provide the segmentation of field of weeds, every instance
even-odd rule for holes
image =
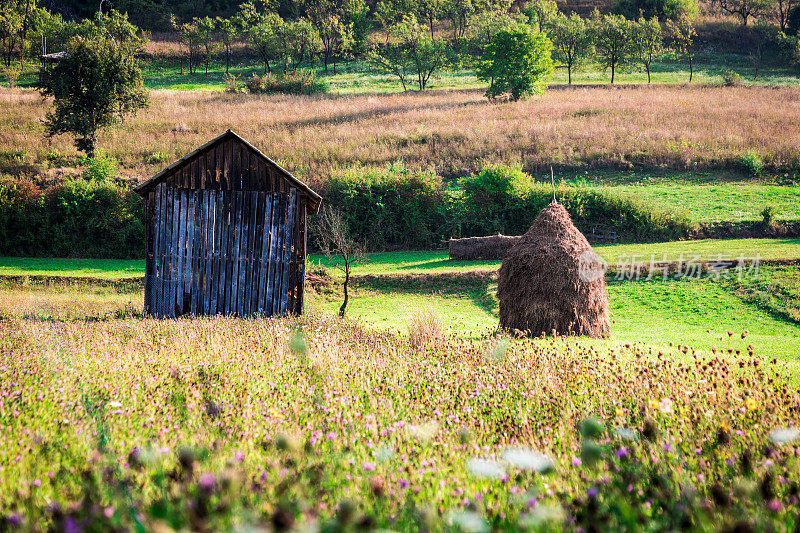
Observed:
[[[449,530],[637,530],[646,523],[656,529],[793,529],[798,515],[797,411],[800,399],[793,379],[766,354],[730,356],[682,346],[657,352],[641,344],[596,348],[571,339],[509,341],[491,338],[468,340],[418,332],[415,336],[376,332],[320,315],[302,319],[258,320],[209,319],[162,321],[136,319],[46,324],[5,320],[0,323],[0,469],[0,525],[28,530],[179,530],[303,530],[338,531],[362,528]]]
[[[762,159],[767,172],[796,172],[800,167],[798,121],[799,88],[658,86],[649,88],[591,87],[557,90],[521,102],[490,104],[479,90],[439,91],[411,94],[312,97],[260,96],[174,91],[154,91],[150,108],[105,133],[99,143],[122,162],[124,174],[140,181],[230,127],[311,184],[317,185],[338,168],[384,165],[401,161],[409,167],[435,167],[442,176],[460,176],[484,167],[487,162],[520,163],[531,172],[547,168],[622,168],[723,169],[740,168],[744,157]],[[67,136],[44,141],[41,120],[49,106],[34,91],[1,89],[0,94],[0,144],[7,147],[0,156],[0,172],[54,176],[77,163],[76,152]]]

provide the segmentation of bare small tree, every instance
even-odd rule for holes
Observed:
[[[315,241],[317,246],[328,259],[332,266],[344,272],[345,278],[343,287],[344,293],[344,300],[339,311],[339,316],[344,317],[349,299],[348,288],[352,267],[366,262],[367,258],[365,246],[354,239],[350,232],[348,225],[339,211],[324,205],[316,221],[316,232]]]

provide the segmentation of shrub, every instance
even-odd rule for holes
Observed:
[[[88,158],[85,169],[82,174],[82,178],[88,181],[100,182],[111,181],[117,177],[118,163],[116,159],[108,154],[104,149],[97,149],[93,157]]]
[[[143,258],[144,246],[144,203],[138,195],[112,183],[100,181],[71,180],[44,190],[29,181],[6,178],[0,180],[0,254],[15,256],[42,256],[116,258]]]
[[[699,7],[696,0],[615,0],[613,7],[613,12],[632,20],[642,17],[649,19],[654,16],[658,17],[661,21],[668,20],[675,20],[682,15],[693,17],[697,15],[699,11]]]
[[[260,77],[255,74],[248,78],[245,83],[250,93],[257,94],[261,93],[270,94],[274,94],[281,93],[286,94],[309,95],[327,92],[327,86],[326,82],[317,79],[313,72],[305,70],[299,70],[295,72],[285,73],[280,76],[270,73],[268,73]]]
[[[461,190],[454,207],[457,216],[460,220],[457,230],[457,235],[470,236],[478,236],[502,233],[517,235],[527,230],[532,219],[529,217],[527,197],[533,182],[531,177],[523,172],[520,166],[490,165],[477,174],[461,179],[458,184]]]
[[[739,156],[739,166],[744,170],[754,176],[760,176],[764,169],[765,165],[761,156],[753,152],[748,152]]]
[[[250,77],[245,80],[245,85],[250,93],[254,94],[258,94],[264,92],[263,90],[262,77],[258,76],[257,74],[253,73]]]
[[[428,248],[439,244],[448,234],[446,196],[442,182],[433,170],[419,171],[410,171],[401,166],[376,168],[352,168],[336,174],[326,182],[320,190],[325,202],[341,211],[350,229],[357,238],[364,240],[370,250],[398,248]],[[313,235],[309,235],[309,241],[314,242]]]
[[[0,74],[5,79],[8,84],[9,88],[14,88],[16,85],[16,83],[22,73],[22,67],[19,65],[11,65],[0,68]]]
[[[224,78],[225,88],[225,92],[232,93],[239,93],[245,91],[242,83],[237,76],[227,73],[226,73]]]
[[[733,71],[727,70],[723,75],[723,82],[724,86],[731,87],[737,87],[743,84],[741,76],[737,73]]]
[[[772,226],[775,223],[776,209],[773,205],[767,205],[760,213],[762,217],[763,225],[768,228]]]

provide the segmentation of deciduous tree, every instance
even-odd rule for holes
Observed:
[[[551,54],[552,44],[546,35],[527,25],[518,25],[515,29],[501,31],[496,34],[485,51],[477,72],[479,78],[490,83],[485,95],[491,100],[503,94],[509,94],[512,100],[516,101],[524,96],[543,92],[553,73],[553,64]]]
[[[570,85],[573,71],[585,62],[591,55],[593,48],[591,31],[585,20],[575,13],[569,16],[560,13],[548,24],[548,35],[552,41],[556,59],[566,67],[568,72],[568,82]]]
[[[633,39],[633,58],[646,69],[648,80],[648,84],[651,83],[651,74],[650,70],[653,62],[663,51],[663,35],[661,26],[657,17],[655,16],[648,20],[641,18],[632,25]]]
[[[339,316],[344,318],[349,300],[349,291],[348,291],[352,268],[367,261],[366,248],[353,237],[348,226],[341,213],[330,207],[324,205],[315,223],[316,229],[316,245],[328,259],[332,266],[341,270],[345,276],[343,287],[344,299],[339,311]]]
[[[674,21],[667,21],[666,26],[666,30],[669,37],[670,47],[676,52],[684,56],[688,62],[690,71],[689,82],[693,80],[693,60],[696,50],[696,33],[694,20],[687,16],[682,16]]]
[[[593,17],[593,39],[596,57],[599,63],[611,71],[611,84],[614,83],[616,70],[630,62],[633,49],[632,30],[632,22],[619,15],[612,14],[601,16],[596,11]]]
[[[55,65],[46,85],[42,90],[43,94],[54,98],[54,107],[45,117],[45,129],[48,136],[67,133],[75,135],[77,148],[92,157],[95,151],[98,131],[123,119],[125,115],[132,114],[148,104],[147,94],[143,86],[141,67],[136,56],[138,48],[135,44],[117,41],[108,35],[93,34],[86,37],[74,37],[67,48],[68,56]]]

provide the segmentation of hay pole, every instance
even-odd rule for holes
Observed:
[[[550,165],[551,175],[551,182],[553,193],[553,199],[552,203],[558,203],[556,197],[556,193],[554,181],[554,174],[552,165]]]

